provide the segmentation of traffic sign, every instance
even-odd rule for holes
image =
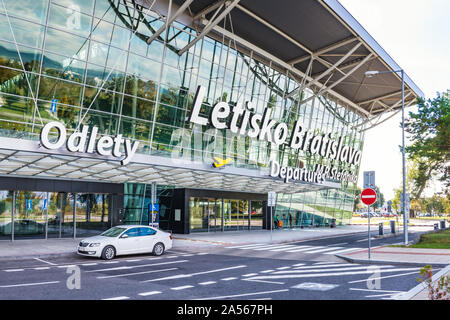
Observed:
[[[369,206],[375,203],[377,198],[377,194],[376,194],[375,190],[374,190],[370,188],[365,188],[361,193],[361,200],[365,205]]]
[[[364,174],[364,180],[363,187],[364,189],[371,188],[375,188],[375,171],[365,171]]]
[[[269,192],[268,193],[268,201],[267,205],[268,207],[272,207],[275,206],[276,200],[276,192],[271,191]]]

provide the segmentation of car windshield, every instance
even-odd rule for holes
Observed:
[[[112,227],[114,228],[111,228],[101,234],[103,236],[112,237],[116,237],[122,233],[122,232],[126,230],[126,228],[116,227]]]

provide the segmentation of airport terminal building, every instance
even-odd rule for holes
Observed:
[[[119,224],[143,224],[158,223],[160,228],[178,233],[253,230],[271,227],[270,209],[267,205],[268,192],[276,192],[276,204],[273,211],[285,228],[314,227],[348,224],[352,216],[365,132],[402,110],[401,76],[394,72],[368,78],[366,71],[396,71],[401,68],[336,0],[29,0],[25,1],[1,0],[0,7],[0,239],[84,237]],[[405,106],[413,105],[422,92],[405,73]]]

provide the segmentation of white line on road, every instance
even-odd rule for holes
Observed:
[[[268,270],[260,271],[260,273],[269,273],[274,271],[276,270],[270,269]]]
[[[205,282],[197,283],[200,285],[208,285],[218,283],[215,281],[209,281]]]
[[[345,264],[340,263],[336,264],[331,263],[331,265],[328,261],[328,264],[317,265],[313,265],[305,266],[295,267],[296,270],[303,269],[314,269],[325,268],[336,267],[340,267],[361,266],[358,264],[351,264],[343,263]]]
[[[162,293],[159,291],[151,291],[149,292],[139,293],[138,295],[142,296],[146,296],[158,294]]]
[[[416,274],[419,272],[417,271],[413,271],[415,272],[411,272],[399,274],[393,275],[382,277],[375,278],[371,278],[371,280],[376,280],[389,278],[398,277],[414,274]],[[359,280],[347,282],[350,284],[362,282],[367,282],[367,279],[362,279],[364,280]]]
[[[118,296],[120,297],[116,297],[103,299],[101,300],[125,300],[130,298],[126,296]]]
[[[37,267],[32,269],[36,270],[47,270],[51,268],[49,267]]]
[[[249,293],[234,295],[224,296],[220,296],[203,298],[193,299],[196,300],[206,300],[221,299],[230,298],[247,296],[258,295],[273,293],[276,293],[289,291],[289,289],[281,289],[283,290],[278,290],[259,292]]]
[[[14,287],[29,286],[44,285],[51,284],[55,284],[61,282],[59,281],[49,281],[51,282],[47,282],[31,283],[20,284],[8,285],[1,285],[0,288],[9,288]]]
[[[84,264],[80,264],[83,266],[90,266],[99,265],[96,263],[88,263]]]
[[[181,290],[195,287],[191,285],[184,285],[186,286],[182,286],[171,288],[169,289],[173,290]]]
[[[57,265],[55,264],[38,258],[34,258],[34,259],[44,263],[52,265]]]
[[[287,266],[283,267],[275,268],[278,270],[283,270],[291,268],[292,267]]]
[[[224,271],[229,270],[243,268],[248,266],[244,265],[237,265],[239,266],[235,266],[226,268],[217,269],[206,271],[199,272],[190,274],[183,274],[172,276],[154,279],[146,280],[140,282],[151,282],[165,280],[181,278],[185,278],[194,276],[198,275],[211,273]]]
[[[361,250],[363,248],[347,248],[349,249],[338,250],[330,252],[326,252],[322,254],[332,255],[346,252],[353,251]]]
[[[276,275],[267,275],[257,276],[251,279],[278,279],[299,278],[305,278],[314,277],[312,278],[321,277],[344,276],[350,276],[358,274],[373,274],[373,270],[365,270],[363,271],[359,271],[339,272],[325,273],[303,274],[298,274]],[[389,272],[410,271],[415,268],[400,268],[398,269],[381,269],[377,272]]]
[[[17,272],[24,271],[24,269],[10,269],[8,270],[4,270],[2,271],[9,272]]]
[[[297,249],[286,251],[288,252],[292,252],[290,253],[296,252],[300,252],[314,249],[315,248],[323,248],[323,246],[307,246],[304,248]]]
[[[388,293],[404,293],[404,291],[385,290],[375,289],[370,289],[354,288],[349,288],[349,290],[356,291],[363,291],[374,292],[378,292],[383,293],[381,292]]]
[[[180,260],[178,261],[162,262],[150,264],[141,265],[127,266],[118,267],[110,268],[99,269],[86,271],[87,273],[98,272],[109,271],[122,270],[126,270],[130,269],[143,267],[154,266],[170,264],[187,262],[190,260]]]
[[[235,277],[229,277],[227,278],[220,279],[223,281],[227,281],[234,280],[238,279]]]
[[[264,280],[260,280],[244,279],[240,279],[243,281],[259,282],[263,283],[278,284],[282,285],[286,283],[283,282],[270,281]]]
[[[328,251],[342,249],[342,247],[327,247],[329,248],[325,248],[309,251],[305,251],[304,253],[312,254],[313,253],[318,253]]]
[[[153,270],[140,272],[124,274],[115,275],[105,276],[100,276],[96,278],[98,279],[104,279],[120,277],[130,276],[144,274],[159,272],[176,270],[179,268],[169,268],[167,269]]]
[[[388,294],[372,295],[365,296],[366,298],[379,297],[391,296],[393,295],[392,293],[388,293]]]
[[[245,274],[241,276],[243,277],[248,277],[257,275],[257,273],[248,273],[250,274]]]
[[[312,272],[310,273],[323,272],[346,271],[354,270],[367,269],[369,268],[366,266],[358,266],[356,267],[349,267],[341,268],[343,267],[338,268],[322,269],[308,269],[298,270],[300,269],[285,271],[278,271],[274,272],[274,274],[301,273],[305,273]],[[393,267],[391,266],[378,266],[379,269],[384,268]]]

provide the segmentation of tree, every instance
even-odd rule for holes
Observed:
[[[405,121],[405,129],[410,135],[410,139],[413,143],[409,146],[405,148],[408,158],[414,160],[417,164],[418,169],[416,174],[413,178],[413,182],[415,189],[415,198],[419,199],[428,182],[435,176],[440,180],[444,181],[446,188],[450,187],[449,171],[450,155],[450,99],[447,94],[442,95],[438,94],[436,98],[431,100],[418,99],[418,108],[417,113],[409,112],[410,118]]]
[[[377,199],[375,203],[373,204],[373,208],[378,208],[383,207],[385,200],[384,196],[381,192],[379,187],[377,186],[375,186],[375,190],[377,195]]]

